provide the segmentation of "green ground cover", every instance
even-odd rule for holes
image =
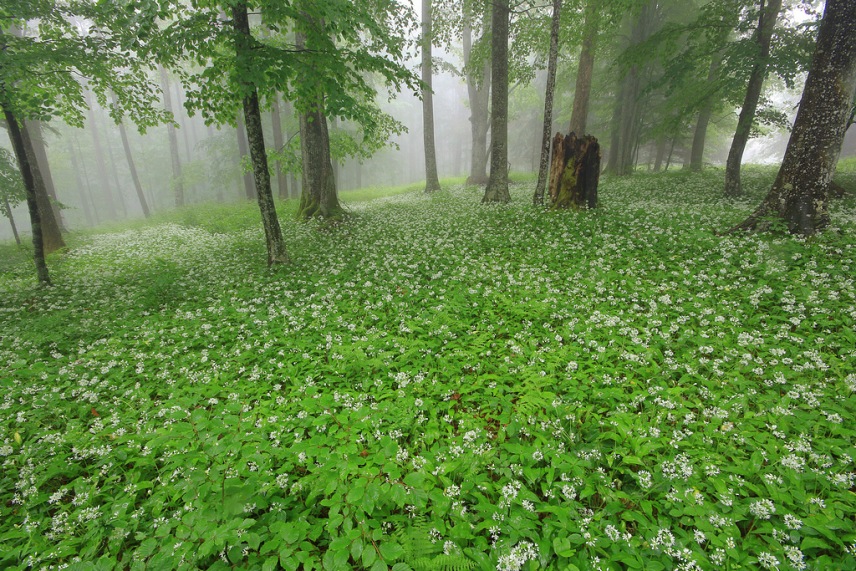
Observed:
[[[832,229],[808,241],[782,235],[716,236],[748,213],[772,180],[770,170],[748,170],[743,177],[751,196],[738,204],[720,200],[722,173],[649,175],[603,180],[598,211],[553,214],[531,208],[532,182],[514,185],[511,206],[480,206],[481,191],[457,185],[432,197],[414,192],[348,203],[348,222],[335,226],[293,222],[293,204],[284,204],[281,217],[293,264],[272,271],[265,269],[262,233],[253,204],[191,207],[134,227],[74,235],[69,252],[50,258],[55,287],[39,290],[25,249],[0,248],[0,569],[498,569],[681,569],[856,569],[856,363],[856,208],[851,197],[835,204]]]

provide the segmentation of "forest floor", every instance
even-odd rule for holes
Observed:
[[[749,213],[770,185],[774,170],[745,169],[746,200],[731,202],[721,199],[722,170],[603,179],[600,209],[587,212],[543,212],[530,206],[533,183],[514,184],[511,205],[481,206],[481,190],[457,185],[431,196],[416,192],[347,204],[352,216],[339,226],[293,222],[293,202],[282,206],[283,227],[293,264],[268,271],[255,205],[196,205],[129,228],[72,234],[70,250],[48,260],[56,286],[38,290],[26,249],[0,248],[0,568],[11,569],[445,569],[683,569],[856,569],[856,202],[852,195],[835,203],[832,228],[809,241],[782,234],[717,236]],[[850,168],[840,182],[856,191],[856,168]]]

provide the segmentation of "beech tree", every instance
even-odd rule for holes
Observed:
[[[547,84],[545,90],[545,101],[541,149],[538,176],[533,201],[535,206],[543,204],[549,165],[553,117],[553,104],[557,62],[559,47],[559,29],[561,16],[562,0],[553,0],[553,10],[551,20],[550,43],[548,59]]]
[[[783,221],[791,233],[811,235],[829,224],[828,204],[831,183],[845,133],[852,118],[853,95],[856,90],[856,3],[851,0],[827,0],[819,31],[814,54],[797,114],[783,161],[773,186],[765,199],[747,219],[731,230],[766,230],[777,220]]]
[[[0,12],[0,103],[24,184],[33,237],[34,259],[40,284],[50,285],[50,278],[45,260],[45,249],[56,246],[45,243],[42,226],[45,221],[58,227],[49,204],[40,206],[39,200],[45,200],[37,186],[40,176],[36,161],[29,157],[24,120],[60,118],[73,126],[82,126],[87,105],[84,94],[84,81],[103,106],[107,106],[107,95],[111,90],[116,93],[118,104],[111,109],[115,118],[127,113],[141,129],[162,121],[163,115],[153,104],[157,94],[154,86],[145,79],[146,60],[138,58],[136,48],[147,36],[146,24],[133,13],[117,10],[111,5],[81,1],[59,1],[31,2],[24,0],[7,0]],[[28,21],[38,21],[38,34],[8,34],[7,30],[24,27]]]
[[[434,134],[433,88],[432,77],[433,73],[432,56],[432,44],[433,40],[432,27],[432,0],[422,0],[422,26],[421,51],[422,55],[421,76],[423,84],[422,94],[423,108],[423,137],[426,173],[426,185],[425,192],[430,193],[440,189],[440,185],[437,170],[437,163]]]
[[[491,104],[491,165],[489,178],[482,201],[486,203],[495,202],[510,202],[508,183],[508,78],[509,69],[508,52],[509,0],[493,0],[491,15],[491,69],[492,81]]]

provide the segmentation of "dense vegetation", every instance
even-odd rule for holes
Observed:
[[[342,201],[351,214],[344,223],[283,224],[293,263],[268,271],[255,206],[195,205],[127,229],[73,235],[69,252],[49,257],[55,287],[37,288],[29,254],[9,246],[0,252],[0,567],[15,569],[472,569],[856,569],[856,450],[852,420],[856,412],[856,286],[854,280],[856,206],[851,198],[836,202],[830,230],[810,240],[775,234],[717,236],[715,232],[741,220],[769,187],[774,171],[745,171],[746,202],[723,201],[721,170],[605,179],[598,211],[548,214],[529,206],[533,183],[512,184],[512,204],[482,207],[480,190],[448,184],[435,196],[412,192],[369,202]],[[282,220],[293,220],[295,200],[280,207]],[[840,178],[853,191],[854,168]]]

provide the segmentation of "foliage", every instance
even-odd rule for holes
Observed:
[[[0,275],[0,461],[0,567],[91,569],[597,569],[856,569],[854,476],[856,393],[853,359],[856,289],[852,279],[854,204],[839,203],[830,232],[809,241],[774,235],[717,236],[711,231],[743,218],[775,173],[746,169],[747,202],[729,203],[720,198],[721,170],[602,180],[599,211],[548,215],[528,206],[532,183],[514,186],[512,205],[479,206],[480,192],[461,187],[429,197],[417,192],[354,206],[355,215],[339,227],[292,223],[284,227],[295,263],[288,269],[266,270],[252,205],[219,207],[228,219],[186,207],[176,218],[127,231],[88,235],[55,267],[55,288],[39,291],[27,271]]]

